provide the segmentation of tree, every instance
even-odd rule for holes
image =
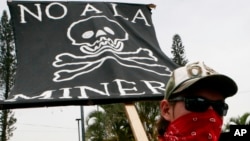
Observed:
[[[156,130],[156,124],[157,118],[159,115],[160,114],[159,101],[142,101],[140,102],[136,102],[135,105],[136,107],[142,123],[146,132],[147,136],[150,141],[156,141],[158,140],[157,136],[158,137]]]
[[[177,34],[176,33],[173,37],[173,42],[172,46],[171,50],[172,48],[171,52],[173,56],[172,60],[177,64],[181,66],[184,66],[188,61],[185,56],[185,52],[184,47],[182,43],[181,37]]]
[[[89,114],[87,119],[86,120],[87,125],[86,136],[87,140],[96,141],[102,141],[106,139],[108,135],[107,132],[109,132],[105,129],[107,129],[105,125],[106,125],[106,113],[102,111],[94,111]],[[101,129],[103,130],[100,130]]]
[[[113,141],[134,141],[134,139],[131,128],[130,127],[129,122],[127,118],[125,113],[124,104],[123,104],[119,103],[121,104],[116,104],[102,105],[101,107],[106,111],[108,119],[108,125],[111,125],[111,131],[115,137]]]
[[[97,111],[94,111],[89,114],[86,120],[87,124],[86,136],[88,140],[95,141],[134,141],[134,137],[133,136],[132,131],[129,125],[128,120],[126,117],[123,104],[110,104],[106,105],[100,105]]]
[[[9,19],[6,11],[4,11],[2,17],[1,16],[0,33],[0,44],[1,50],[0,63],[1,67],[0,71],[1,81],[1,87],[2,89],[1,94],[1,99],[7,99],[11,88],[13,86],[15,69],[16,69],[16,61],[15,50],[14,41],[13,30],[11,25],[11,21]],[[5,141],[9,140],[12,135],[13,137],[13,131],[17,128],[13,126],[16,122],[16,118],[14,117],[14,113],[12,110],[6,109],[8,110],[3,110],[0,112],[1,116],[0,120],[1,134],[0,139],[1,137],[1,141]]]
[[[132,129],[131,128],[128,120],[125,114],[124,105],[125,104],[109,104],[107,105],[100,105],[101,110],[94,111],[89,114],[86,120],[87,129],[86,132],[86,137],[92,141],[133,141],[135,140],[132,133]],[[155,128],[156,121],[159,114],[159,102],[157,101],[144,101],[142,102],[136,102],[135,105],[142,123],[143,125],[149,140],[151,141],[155,141],[157,140],[157,136]],[[102,131],[99,130],[102,129]]]

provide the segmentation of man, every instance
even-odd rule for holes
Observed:
[[[225,99],[236,94],[237,90],[237,85],[232,79],[225,75],[217,73],[217,72],[207,66],[202,62],[197,62],[175,69],[167,84],[165,96],[160,103],[161,117],[158,124],[159,141],[218,141],[221,132],[221,128],[223,123],[223,118],[226,114],[229,106],[225,103]]]

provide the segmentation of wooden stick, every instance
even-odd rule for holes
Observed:
[[[130,125],[131,127],[136,141],[148,141],[148,139],[145,131],[141,122],[138,114],[134,104],[131,103],[129,104],[126,103],[125,106],[126,113],[129,120]]]

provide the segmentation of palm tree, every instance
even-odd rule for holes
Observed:
[[[109,104],[107,105],[100,105],[99,109],[98,111],[94,111],[89,114],[86,120],[87,129],[86,132],[86,137],[92,141],[133,141],[135,140],[133,136],[133,134],[124,110],[124,104]],[[159,114],[159,102],[157,101],[145,101],[141,102],[136,102],[135,105],[136,107],[142,123],[147,134],[149,140],[152,141],[156,141],[157,139],[157,135],[155,131],[157,131],[155,129],[156,119]],[[101,130],[103,131],[98,131]]]
[[[106,120],[110,123],[108,123],[111,127],[111,132],[115,135],[116,139],[116,140],[113,141],[134,141],[134,136],[133,138],[132,130],[130,127],[129,122],[127,118],[125,113],[124,104],[110,104],[106,105],[101,105],[101,106],[107,114],[108,120]]]
[[[86,131],[86,137],[88,140],[95,141],[104,141],[107,137],[108,136],[107,132],[106,120],[106,113],[102,111],[92,111],[88,116],[86,120],[86,124],[88,127]]]
[[[147,136],[150,141],[156,141],[157,139],[156,127],[156,123],[157,117],[158,117],[160,113],[159,112],[159,101],[143,101],[135,103],[136,107],[142,123],[144,127],[145,131],[146,129]]]
[[[86,120],[87,124],[86,136],[89,140],[94,141],[134,141],[134,138],[129,124],[124,111],[124,105],[122,104],[109,104],[107,105],[100,105],[99,109],[96,111],[91,112],[88,116]]]

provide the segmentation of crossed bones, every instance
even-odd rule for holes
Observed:
[[[102,66],[103,63],[108,60],[114,60],[121,65],[126,67],[139,69],[153,73],[163,76],[168,76],[172,73],[171,72],[167,66],[161,65],[156,63],[158,60],[153,54],[150,50],[143,48],[139,48],[134,52],[117,52],[111,49],[107,49],[100,52],[96,54],[87,55],[83,56],[77,56],[70,53],[64,53],[60,54],[55,57],[55,61],[53,62],[53,66],[59,68],[65,68],[58,71],[54,73],[54,77],[53,81],[58,82],[66,81],[71,80],[81,75],[88,73],[97,69]],[[71,69],[66,69],[69,65]],[[74,60],[74,62],[71,61]],[[100,57],[103,56],[102,58]]]

